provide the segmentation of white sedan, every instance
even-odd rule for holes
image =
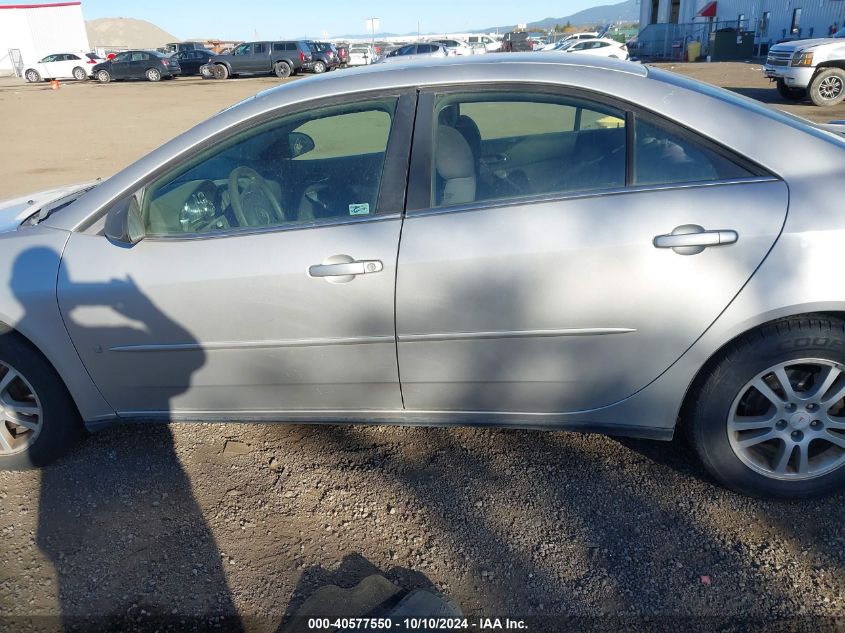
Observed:
[[[25,68],[23,75],[27,82],[34,83],[44,80],[55,79],[72,78],[83,81],[92,76],[92,68],[103,60],[92,53],[79,53],[61,53],[48,55],[35,64]]]
[[[559,49],[561,52],[570,53],[592,55],[611,58],[627,60],[629,55],[626,45],[608,38],[595,38],[577,41],[564,49]]]

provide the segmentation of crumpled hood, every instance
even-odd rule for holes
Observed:
[[[70,194],[95,184],[93,181],[54,189],[47,190],[3,201],[0,201],[0,233],[16,230],[24,220],[38,211],[46,205]]]

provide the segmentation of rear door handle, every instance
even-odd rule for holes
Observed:
[[[700,253],[707,247],[731,244],[738,241],[738,233],[733,230],[706,230],[702,227],[697,225],[682,225],[677,227],[669,234],[656,236],[653,240],[653,245],[657,248],[672,248],[676,253],[684,255],[692,255]]]
[[[347,255],[336,255],[326,259],[323,263],[310,266],[308,270],[309,276],[317,278],[328,278],[325,280],[337,283],[352,281],[356,275],[376,273],[383,271],[383,262],[379,260],[355,260]]]

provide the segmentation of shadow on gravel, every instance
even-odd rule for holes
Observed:
[[[752,515],[758,504],[699,480],[700,473],[679,467],[681,457],[671,458],[669,468],[631,451],[609,449],[604,437],[590,443],[577,433],[508,431],[474,431],[468,434],[456,429],[408,429],[410,442],[386,450],[367,441],[365,429],[325,426],[308,435],[311,449],[323,456],[376,451],[380,454],[356,465],[382,477],[386,486],[401,489],[426,510],[433,540],[452,544],[452,557],[462,558],[476,587],[454,587],[455,578],[447,574],[435,580],[452,585],[451,595],[469,615],[512,614],[520,617],[561,614],[574,618],[624,618],[616,622],[628,626],[650,626],[642,619],[663,615],[691,630],[751,618],[769,619],[790,614],[796,603],[786,577],[760,570],[745,539],[735,540],[718,529],[720,506],[727,505],[729,512]],[[609,462],[608,456],[622,453],[626,463]],[[401,561],[412,567],[413,558]]]
[[[37,544],[56,569],[62,624],[65,630],[149,630],[180,617],[190,618],[183,628],[241,631],[222,566],[221,555],[176,454],[170,429],[163,425],[151,425],[144,429],[143,444],[130,443],[125,452],[98,450],[97,442],[109,443],[109,437],[95,438],[41,473]],[[149,323],[187,343],[193,340],[190,334],[155,308],[130,279],[114,280],[104,285],[75,283],[64,266],[58,273],[70,326],[75,308],[92,306],[83,299],[92,296],[113,296],[107,307],[126,319]],[[20,255],[15,263],[10,286],[26,313],[16,326],[27,332],[27,321],[39,306],[29,304],[28,270],[58,268],[59,255],[47,248],[33,248]],[[185,375],[174,373],[162,396],[166,403],[191,385],[191,374],[205,363],[204,351],[193,351],[183,355]],[[107,333],[119,337],[140,336],[137,328],[98,326],[97,335]],[[86,330],[85,324],[73,323],[80,330]],[[120,293],[103,294],[103,289]]]

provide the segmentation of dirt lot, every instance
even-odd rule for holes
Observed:
[[[210,627],[272,631],[320,585],[350,586],[377,572],[404,588],[433,587],[447,593],[471,616],[573,616],[572,627],[648,628],[748,630],[748,621],[790,617],[789,627],[832,628],[845,616],[845,496],[794,504],[763,502],[740,497],[712,484],[682,442],[623,441],[592,435],[461,429],[210,424],[123,427],[88,436],[65,460],[40,472],[0,474],[0,616],[37,616],[30,621],[0,618],[0,630],[60,626],[103,624],[79,618],[112,616],[142,624],[163,617]],[[174,82],[100,85],[66,83],[58,92],[9,80],[0,81],[0,124],[4,161],[0,198],[109,174],[207,116],[278,81],[274,79],[235,80],[223,83],[181,79]],[[845,107],[825,111],[809,105],[782,106],[755,64],[674,65],[689,75],[741,91],[816,120],[845,118]],[[532,620],[532,631],[556,630],[551,620]]]

